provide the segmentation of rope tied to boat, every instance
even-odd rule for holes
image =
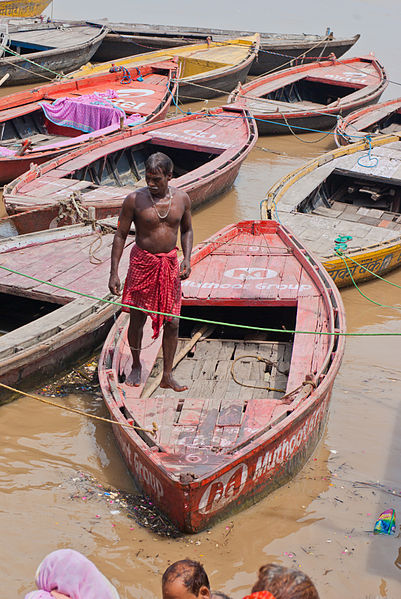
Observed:
[[[71,219],[72,222],[80,222],[86,225],[90,224],[96,236],[89,247],[90,263],[96,265],[104,262],[95,254],[101,250],[103,243],[103,235],[115,232],[112,228],[104,224],[99,223],[95,216],[95,209],[91,207],[87,208],[83,205],[82,194],[78,191],[73,191],[67,200],[59,200],[59,212],[56,221],[58,224],[65,219]]]
[[[279,369],[276,363],[272,361],[256,354],[245,354],[235,358],[231,366],[230,372],[231,376],[236,383],[241,386],[249,388],[264,389],[268,391],[272,391],[281,393],[285,393],[285,389],[280,389],[271,387],[264,385],[264,386],[245,383],[242,381],[238,380],[235,374],[235,367],[236,363],[243,360],[247,358],[255,359],[268,365],[275,366],[277,370],[280,374],[287,374]]]
[[[60,73],[46,67],[24,56],[24,61],[29,63],[44,70],[49,72],[54,75],[59,79],[68,77],[61,72]],[[0,44],[0,48],[7,52],[15,57],[21,58],[20,54],[12,50],[7,46]],[[14,67],[19,68],[28,72],[32,72],[32,69],[27,69],[19,65],[10,62],[3,56],[3,60],[9,64]],[[36,75],[49,80],[53,80],[52,79],[41,74],[36,72]]]
[[[368,153],[363,155],[358,158],[357,164],[365,168],[375,168],[378,164],[380,159],[376,156],[371,157],[372,148],[371,137],[368,133],[365,137],[369,147],[368,152]],[[370,164],[366,164],[361,161],[366,158],[369,160]]]
[[[119,308],[123,307],[147,313],[161,314],[162,316],[173,317],[181,320],[219,326],[225,326],[235,328],[272,333],[285,334],[298,334],[322,336],[349,337],[401,337],[401,333],[395,332],[385,332],[353,333],[343,332],[339,330],[326,331],[288,329],[280,329],[269,327],[264,327],[246,324],[219,321],[180,314],[179,316],[164,312],[139,307],[130,305],[104,297],[99,297],[73,289],[62,286],[16,270],[0,264],[0,269],[57,289],[70,292],[80,297],[84,297],[98,301]],[[353,261],[359,266],[376,277],[396,287],[401,289],[401,286],[391,282],[381,277],[356,261]],[[398,309],[400,307],[388,306]],[[349,256],[346,257],[352,260]]]
[[[119,426],[123,428],[138,430],[149,434],[155,437],[157,436],[158,426],[156,422],[152,422],[152,429],[147,429],[133,424],[129,422],[125,423],[120,422],[107,418],[94,415],[75,408],[73,408],[59,404],[38,396],[31,393],[27,393],[21,390],[12,387],[0,382],[0,387],[1,387],[7,390],[35,400],[48,405],[70,412],[96,420]]]
[[[109,73],[120,72],[122,72],[123,76],[120,82],[120,84],[129,84],[133,82],[130,72],[126,67],[122,66],[116,66],[113,62],[112,65],[109,70]],[[135,67],[137,74],[136,81],[141,82],[145,79],[141,76],[140,68],[139,67]]]
[[[335,244],[334,250],[337,252],[338,251],[346,251],[348,248],[347,243],[352,240],[352,236],[348,235],[338,235],[334,242]]]

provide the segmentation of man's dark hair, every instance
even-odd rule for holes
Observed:
[[[208,577],[202,564],[199,562],[188,559],[184,559],[176,562],[169,566],[165,571],[162,577],[162,588],[166,584],[174,581],[178,579],[182,580],[182,582],[186,589],[197,597],[202,586],[207,587],[210,591],[210,585]]]
[[[146,171],[150,172],[154,172],[158,170],[162,171],[164,175],[172,174],[174,166],[172,161],[165,153],[157,152],[150,155],[146,161],[145,166]]]

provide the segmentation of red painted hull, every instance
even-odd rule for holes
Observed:
[[[396,113],[401,114],[401,97],[393,100],[382,102],[373,106],[354,111],[345,118],[340,120],[337,125],[335,134],[335,138],[337,146],[347,145],[356,141],[372,132],[372,129],[378,129],[381,133],[380,123]],[[382,133],[389,133],[389,130]],[[373,134],[377,134],[375,131]]]
[[[61,200],[68,200],[74,188],[80,190],[82,203],[87,206],[101,207],[111,215],[117,214],[126,195],[133,190],[136,186],[110,187],[92,186],[87,182],[88,194],[86,196],[85,185],[79,178],[83,171],[102,156],[105,161],[113,152],[128,151],[136,146],[140,152],[145,144],[160,151],[171,152],[174,163],[176,156],[181,157],[182,166],[188,170],[185,174],[173,178],[172,185],[183,190],[189,194],[194,208],[201,205],[220,194],[232,184],[240,167],[257,140],[257,131],[255,123],[249,113],[239,113],[221,109],[215,109],[205,114],[201,113],[170,119],[161,123],[143,126],[132,131],[125,130],[85,145],[31,170],[15,180],[5,188],[3,195],[7,210],[10,214],[54,204]],[[194,160],[194,168],[190,170],[190,160]],[[185,159],[185,151],[193,158]]]
[[[173,61],[165,61],[141,67],[140,71],[143,81],[137,81],[138,73],[136,68],[129,69],[133,79],[129,85],[121,85],[122,74],[119,72],[48,84],[32,90],[21,92],[0,98],[0,127],[9,127],[20,118],[35,118],[36,113],[41,112],[38,102],[52,100],[65,97],[74,97],[113,90],[119,95],[113,102],[117,106],[123,108],[127,116],[138,113],[150,124],[164,119],[170,107],[176,88],[177,63]],[[49,134],[49,144],[33,148],[21,156],[0,156],[0,185],[4,185],[25,173],[30,168],[31,164],[40,165],[65,153],[81,147],[85,143],[115,133],[120,128],[116,125],[89,133],[83,133],[77,130],[57,126],[45,119],[44,125]],[[51,135],[66,137],[64,141],[51,142]],[[31,135],[27,133],[23,139],[28,139]],[[28,125],[24,123],[23,130],[27,129]]]
[[[250,400],[244,410],[238,436],[232,435],[234,421],[226,421],[227,431],[220,423],[221,435],[229,434],[230,443],[218,445],[211,449],[207,443],[199,442],[186,446],[186,436],[191,434],[188,426],[174,436],[177,444],[160,443],[159,438],[167,424],[169,408],[164,398],[153,404],[154,411],[143,417],[148,424],[154,419],[161,426],[156,440],[117,425],[113,427],[122,454],[138,486],[182,531],[192,533],[198,532],[229,513],[251,504],[283,484],[299,471],[313,452],[324,430],[333,383],[341,362],[344,349],[344,337],[327,338],[323,341],[316,341],[320,347],[316,355],[315,341],[299,340],[295,334],[287,391],[295,387],[288,397],[298,397],[288,402],[283,400],[281,416],[265,427],[263,410],[254,414],[259,425],[251,424],[248,413],[258,400]],[[322,330],[343,332],[345,327],[344,311],[339,293],[323,268],[310,256],[306,258],[306,252],[290,233],[273,221],[252,221],[226,227],[194,252],[192,278],[185,287],[182,305],[216,305],[245,307],[258,306],[268,307],[298,305],[297,328],[302,330],[312,326],[310,310],[314,302],[320,302],[324,313]],[[99,377],[106,404],[112,418],[121,424],[128,422],[123,414],[131,414],[137,424],[141,425],[141,406],[157,399],[140,400],[145,381],[137,391],[118,382],[125,345],[125,324],[123,315],[112,329],[105,343],[99,364]],[[287,284],[274,283],[274,272],[270,268],[277,263],[277,272],[290,253],[282,254],[276,249],[278,263],[267,251],[258,253],[258,244],[265,235],[271,248],[279,246],[274,240],[281,240],[297,260],[297,266],[287,261],[281,276]],[[305,382],[300,389],[296,386],[309,370],[308,359],[314,363],[315,386],[308,396],[303,395]],[[158,347],[143,352],[142,360],[145,371],[150,373]],[[194,407],[200,400],[183,398],[180,410],[188,419],[187,400]],[[298,265],[304,273],[299,280],[303,285],[289,284]],[[213,412],[203,407],[198,427],[202,426]],[[173,419],[174,427],[181,426],[179,413]],[[273,283],[263,283],[263,272]],[[224,263],[227,270],[223,273],[217,263]],[[234,284],[213,281],[230,281],[230,277],[238,282]],[[233,254],[228,250],[231,241]],[[301,305],[307,306],[304,315]],[[222,279],[215,278],[219,271]]]
[[[256,120],[260,134],[288,134],[292,125],[297,133],[302,133],[302,128],[311,129],[333,129],[337,116],[344,116],[357,109],[377,103],[388,84],[386,73],[374,56],[340,60],[334,59],[290,68],[255,79],[236,90],[230,95],[229,100],[235,106],[249,109]]]

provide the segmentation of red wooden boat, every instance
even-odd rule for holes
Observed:
[[[86,144],[39,167],[35,167],[5,187],[3,196],[8,212],[13,213],[58,203],[69,199],[72,193],[79,192],[82,203],[86,206],[102,207],[109,210],[108,214],[113,215],[117,214],[126,195],[138,187],[144,186],[145,161],[150,154],[161,150],[173,159],[175,167],[172,185],[188,192],[194,208],[218,195],[232,185],[242,163],[257,140],[257,130],[254,120],[248,112],[234,113],[227,109],[219,108],[209,111],[180,117],[130,130],[124,130]]]
[[[291,126],[318,129],[334,128],[337,116],[347,114],[354,110],[377,102],[388,83],[384,69],[373,55],[342,60],[332,59],[290,68],[255,79],[243,86],[239,85],[229,98],[229,102],[240,108],[247,107],[255,117],[260,134],[284,134],[290,132]]]
[[[45,85],[36,89],[20,92],[0,98],[0,185],[4,184],[19,176],[29,169],[31,163],[40,164],[79,146],[85,142],[116,131],[120,126],[117,113],[117,123],[94,131],[89,119],[99,123],[96,111],[104,108],[97,105],[91,105],[91,113],[88,109],[84,115],[88,120],[79,128],[59,124],[49,119],[39,102],[45,105],[61,98],[69,98],[73,105],[87,97],[95,98],[94,94],[107,92],[112,106],[106,109],[115,112],[115,107],[122,109],[121,115],[126,115],[125,125],[136,126],[145,122],[153,122],[163,119],[166,115],[176,89],[176,80],[178,65],[176,61],[166,61],[131,69],[123,82],[122,72],[114,72],[76,80],[61,81]]]
[[[131,361],[127,333],[127,314],[121,314],[106,340],[99,363],[99,377],[106,404],[112,418],[121,423],[133,423],[145,431],[113,426],[119,447],[140,489],[184,532],[197,532],[232,510],[251,504],[287,481],[300,470],[314,450],[324,430],[332,387],[344,352],[344,337],[333,334],[345,332],[344,308],[338,291],[325,270],[288,230],[274,221],[245,221],[227,227],[198,247],[193,254],[191,278],[183,282],[183,316],[254,327],[250,329],[217,324],[214,328],[181,318],[177,356],[182,359],[174,370],[178,379],[188,385],[189,390],[179,394],[156,387],[160,370],[160,339],[149,346],[151,335],[150,318],[145,325],[142,384],[139,388],[128,387],[123,381],[130,369]],[[259,327],[269,327],[279,332],[265,332]]]
[[[70,361],[93,349],[101,343],[112,325],[117,306],[73,293],[70,289],[103,299],[113,299],[107,287],[113,233],[100,225],[77,224],[49,230],[18,235],[15,229],[9,232],[14,234],[6,239],[0,238],[0,382],[10,385],[21,385],[32,379],[38,379],[66,368]],[[126,269],[128,263],[130,247],[134,239],[131,234],[122,258]],[[27,278],[3,269],[4,267],[21,272],[37,279]],[[5,221],[0,226],[0,236],[6,232]],[[60,287],[54,288],[39,281],[49,281]]]
[[[382,102],[376,105],[361,109],[353,112],[345,118],[340,120],[337,125],[335,135],[336,142],[338,146],[360,141],[364,136],[381,134],[385,135],[392,134],[396,134],[401,132],[401,97],[393,100]]]

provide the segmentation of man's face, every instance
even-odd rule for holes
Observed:
[[[145,180],[151,194],[156,196],[165,195],[168,185],[168,183],[171,179],[173,175],[169,174],[165,175],[161,169],[158,169],[154,171],[145,171]]]
[[[174,580],[166,583],[165,583],[162,590],[163,599],[210,599],[210,593],[209,589],[205,586],[201,587],[198,595],[194,595],[191,591],[187,589],[181,580],[178,578]]]

